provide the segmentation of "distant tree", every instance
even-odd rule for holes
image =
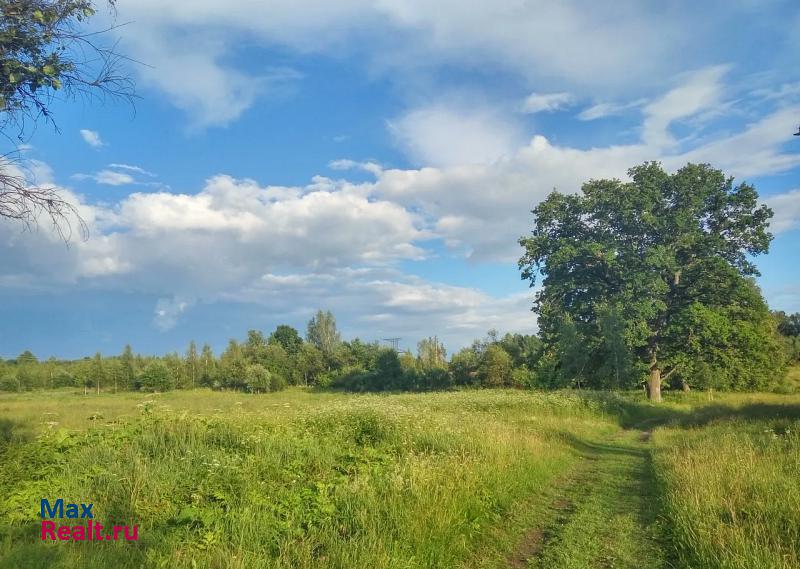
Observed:
[[[296,329],[288,325],[282,324],[277,326],[276,330],[269,336],[268,343],[280,345],[290,356],[296,355],[299,351],[303,343],[303,341]]]
[[[210,386],[214,383],[216,375],[216,361],[212,349],[208,344],[204,344],[200,356],[200,384],[206,386]]]
[[[264,348],[262,360],[264,366],[273,376],[277,376],[288,382],[288,378],[290,378],[292,373],[292,361],[290,357],[280,344],[269,344]]]
[[[542,350],[542,343],[535,335],[517,334],[507,333],[499,342],[500,346],[511,356],[514,367],[526,366],[531,369],[535,366]]]
[[[17,357],[15,362],[17,366],[32,365],[37,364],[39,360],[30,350],[26,350]]]
[[[6,371],[0,378],[0,390],[5,391],[13,392],[17,392],[21,390],[21,386],[16,374],[11,371]]]
[[[343,342],[342,347],[344,365],[356,367],[366,370],[371,370],[375,369],[377,359],[384,348],[377,342],[368,343],[361,341],[358,337],[349,342]]]
[[[800,313],[796,313],[788,315],[784,312],[774,312],[774,318],[777,323],[777,329],[784,341],[787,358],[790,363],[800,363]]]
[[[225,351],[221,354],[219,366],[219,377],[221,386],[233,389],[245,389],[247,384],[246,375],[248,361],[240,344],[232,339],[229,343]]]
[[[199,377],[200,367],[200,362],[195,341],[191,340],[186,352],[185,363],[186,372],[189,378],[190,385],[191,389],[195,387]]]
[[[76,384],[76,378],[70,373],[63,369],[59,369],[53,377],[52,386],[53,388],[74,387]]]
[[[270,391],[272,374],[261,364],[248,364],[246,370],[246,377],[247,389],[254,393],[262,393]]]
[[[173,376],[171,372],[165,363],[159,360],[153,360],[145,366],[138,379],[141,389],[145,391],[158,392],[167,392],[175,387]]]
[[[397,354],[394,349],[383,349],[376,362],[375,380],[380,383],[381,389],[390,390],[403,389],[403,385],[404,371]]]
[[[783,336],[794,337],[800,336],[800,313],[796,313],[789,315],[782,311],[774,313],[778,319],[778,325],[777,323],[778,330]]]
[[[113,384],[114,393],[117,393],[119,388],[120,384],[125,385],[122,362],[117,359],[107,359],[104,363],[105,368],[108,381]]]
[[[121,372],[120,380],[125,389],[129,390],[134,389],[136,383],[135,360],[131,346],[127,343],[120,358]]]
[[[398,359],[401,367],[404,373],[415,373],[420,370],[421,365],[419,359],[414,357],[410,351],[404,351],[398,355]]]
[[[165,355],[162,362],[167,366],[171,376],[171,382],[173,387],[183,388],[186,384],[186,372],[184,362],[183,360],[177,352],[172,352]]]
[[[449,369],[455,384],[460,385],[468,385],[478,382],[478,372],[480,361],[478,353],[472,348],[464,348],[452,356],[449,365]]]
[[[98,396],[100,393],[101,385],[106,383],[107,375],[104,363],[100,352],[97,352],[91,361],[91,364],[89,370],[89,381],[96,389]]]
[[[437,336],[425,338],[418,342],[418,360],[422,368],[426,370],[437,368],[443,369],[447,367],[446,356],[446,351],[444,345],[438,340]]]
[[[264,352],[267,346],[267,341],[262,332],[257,330],[249,330],[247,333],[247,339],[242,346],[244,357],[251,363],[264,363]]]
[[[312,344],[320,350],[325,356],[329,356],[341,342],[340,335],[337,329],[335,317],[330,311],[323,312],[322,310],[318,310],[315,316],[308,322],[306,338],[308,342]]]
[[[304,343],[297,354],[293,358],[294,363],[293,368],[294,372],[297,376],[297,383],[304,385],[313,385],[325,370],[325,366],[322,352],[312,344],[308,343]]]
[[[481,358],[478,373],[481,383],[486,386],[493,386],[511,385],[511,380],[512,362],[511,358],[505,350],[497,344],[493,343],[487,347]]]
[[[670,176],[658,163],[646,163],[628,170],[632,181],[594,180],[583,185],[581,195],[552,193],[534,209],[535,223],[532,235],[519,240],[526,252],[520,260],[523,277],[535,284],[537,276],[543,276],[542,289],[536,294],[535,308],[546,350],[554,354],[565,317],[570,316],[580,337],[588,339],[586,350],[592,350],[588,371],[591,375],[602,362],[595,351],[601,349],[599,312],[603,306],[616,305],[624,322],[626,343],[637,364],[647,369],[646,387],[650,400],[661,401],[661,383],[685,365],[687,339],[676,333],[675,326],[694,305],[723,310],[730,303],[713,283],[736,283],[757,272],[751,256],[767,252],[771,237],[767,230],[772,211],[760,203],[754,186],[744,183],[734,186],[733,179],[707,165],[689,164]],[[569,364],[560,360],[555,366]]]

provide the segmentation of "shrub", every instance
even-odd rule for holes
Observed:
[[[144,391],[157,391],[161,392],[170,390],[174,388],[174,381],[167,366],[159,360],[155,360],[148,364],[139,376],[138,381],[140,388]]]

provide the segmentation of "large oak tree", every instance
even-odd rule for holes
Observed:
[[[525,252],[519,263],[523,277],[534,285],[540,275],[542,287],[534,299],[541,332],[552,368],[580,366],[579,380],[604,371],[611,376],[646,377],[648,397],[659,402],[662,382],[675,373],[687,381],[699,372],[703,358],[716,373],[729,373],[738,365],[769,365],[769,357],[755,352],[773,349],[776,345],[769,337],[769,312],[751,277],[758,274],[751,256],[766,253],[772,237],[767,228],[773,211],[759,203],[756,189],[746,182],[735,185],[733,179],[706,164],[689,164],[670,175],[657,163],[651,162],[629,169],[630,180],[593,180],[583,185],[581,194],[552,193],[534,209],[535,225],[531,235],[520,239]],[[563,361],[578,340],[583,343],[580,361]]]

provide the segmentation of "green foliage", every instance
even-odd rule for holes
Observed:
[[[481,359],[478,370],[478,375],[483,385],[493,387],[511,385],[512,360],[510,355],[497,344],[491,344],[485,351]]]
[[[277,326],[276,330],[271,334],[268,340],[269,344],[277,344],[281,346],[288,355],[295,356],[300,351],[303,341],[296,329],[288,325],[282,325]]]
[[[265,367],[260,364],[249,364],[246,369],[246,382],[248,390],[255,393],[260,393],[269,392],[271,389],[272,375]]]
[[[322,352],[324,356],[330,357],[341,342],[340,334],[337,329],[335,317],[330,311],[323,312],[322,310],[318,310],[314,317],[308,322],[307,329],[306,340]]]
[[[5,391],[12,392],[16,392],[21,390],[21,385],[15,373],[7,372],[4,375],[0,376],[0,390]]]
[[[119,57],[112,49],[98,47],[92,42],[99,36],[98,32],[81,32],[78,27],[97,12],[92,0],[0,0],[0,118],[0,127],[10,122],[24,129],[26,117],[34,122],[41,117],[48,121],[51,117],[50,104],[56,92],[64,91],[69,95],[76,92],[87,93],[99,90],[109,95],[131,96],[132,88],[131,80],[118,73],[116,68]],[[114,0],[109,0],[109,5],[113,8]]]
[[[247,384],[246,378],[248,361],[242,348],[238,342],[230,339],[227,349],[222,354],[220,358],[217,383],[221,387],[244,390]]]
[[[154,360],[149,363],[139,375],[138,380],[141,390],[145,391],[160,392],[165,392],[175,388],[175,383],[172,374],[166,364],[158,360]]]
[[[452,375],[455,385],[468,385],[477,383],[478,379],[479,356],[473,348],[466,348],[461,350],[452,356],[449,365],[449,369]]]
[[[447,365],[446,358],[446,351],[443,345],[436,336],[425,338],[418,343],[418,354],[417,356],[421,369],[425,370],[440,369],[446,369]]]
[[[656,163],[646,163],[628,171],[632,181],[594,180],[584,184],[580,195],[552,194],[534,209],[536,224],[531,236],[519,240],[526,252],[520,260],[523,277],[534,283],[541,275],[543,287],[534,301],[545,351],[540,372],[545,381],[559,385],[627,386],[642,380],[649,371],[651,395],[660,398],[660,379],[680,372],[691,383],[692,342],[703,352],[721,348],[713,362],[704,362],[717,377],[719,387],[742,388],[741,376],[765,365],[775,355],[772,334],[763,323],[763,302],[746,277],[758,273],[750,257],[767,251],[771,236],[767,230],[772,211],[759,203],[756,189],[747,183],[737,184],[710,166],[689,164],[671,176]],[[730,329],[750,323],[745,347],[734,341],[714,344],[724,320]],[[775,380],[773,365],[759,369],[759,378]],[[756,361],[742,373],[738,366],[750,358]],[[736,305],[736,298],[746,299],[746,305]]]

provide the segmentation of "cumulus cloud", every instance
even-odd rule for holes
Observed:
[[[523,102],[521,108],[522,112],[532,114],[542,112],[553,112],[564,108],[573,103],[574,99],[572,95],[566,92],[545,94],[541,94],[534,92],[529,95]]]
[[[105,145],[98,131],[87,129],[80,129],[79,133],[84,141],[90,146],[96,148],[101,147]]]
[[[413,348],[418,340],[427,335],[437,334],[451,350],[464,346],[491,328],[506,331],[533,333],[537,328],[535,315],[530,311],[533,296],[527,292],[496,297],[474,288],[432,282],[388,268],[343,268],[325,272],[277,274],[267,273],[230,299],[263,306],[270,314],[287,321],[310,318],[312,307],[333,306],[340,321],[344,322],[347,335],[371,339],[385,337],[402,337],[402,344]],[[283,301],[288,295],[297,300],[290,307]]]
[[[557,144],[538,134],[527,143],[503,152],[503,160],[465,160],[439,161],[443,165],[409,169],[386,169],[377,177],[376,192],[387,199],[428,213],[434,221],[434,229],[447,245],[473,259],[512,261],[519,255],[516,239],[529,229],[531,222],[530,210],[553,189],[565,192],[577,192],[584,181],[594,178],[625,178],[627,169],[646,160],[660,160],[669,169],[676,169],[688,162],[707,162],[739,178],[784,172],[800,164],[800,155],[784,149],[787,127],[800,113],[800,105],[780,107],[736,132],[708,137],[703,140],[677,141],[669,130],[675,123],[716,108],[720,102],[725,67],[712,67],[684,76],[679,84],[644,108],[640,142],[583,149]],[[423,139],[406,141],[406,149],[413,158],[419,145],[425,145],[427,156],[434,157],[449,150],[451,142],[425,136],[426,132],[421,129],[415,133]]]
[[[780,107],[741,128],[700,140],[677,141],[672,134],[674,124],[715,108],[721,100],[719,92],[723,68],[696,71],[645,108],[639,142],[582,149],[557,143],[539,134],[519,143],[519,132],[507,117],[481,107],[424,106],[392,121],[393,132],[408,153],[425,166],[411,169],[384,168],[373,162],[339,158],[327,166],[343,174],[354,169],[369,172],[375,179],[359,183],[319,176],[302,186],[274,186],[223,175],[213,176],[196,193],[136,192],[110,206],[88,205],[66,188],[64,193],[80,210],[92,233],[90,241],[74,243],[67,251],[47,226],[23,239],[9,224],[0,224],[0,287],[94,286],[143,293],[162,299],[155,308],[153,324],[163,329],[174,326],[196,302],[254,302],[277,314],[287,310],[287,297],[293,307],[333,306],[356,331],[373,330],[409,337],[424,330],[459,341],[494,327],[506,330],[532,330],[535,323],[527,310],[531,298],[526,293],[497,298],[477,289],[431,282],[397,271],[398,262],[426,259],[425,243],[436,238],[471,260],[512,262],[520,255],[516,239],[530,228],[530,210],[553,189],[573,193],[589,178],[623,178],[629,166],[659,158],[669,170],[690,162],[709,162],[740,178],[783,172],[800,165],[800,155],[785,148],[786,128],[800,113],[800,105]],[[772,227],[775,232],[791,230],[798,224],[797,189],[767,199],[777,214]],[[112,163],[106,170],[133,177],[146,175],[139,166]],[[45,164],[32,163],[45,179],[54,177]]]

